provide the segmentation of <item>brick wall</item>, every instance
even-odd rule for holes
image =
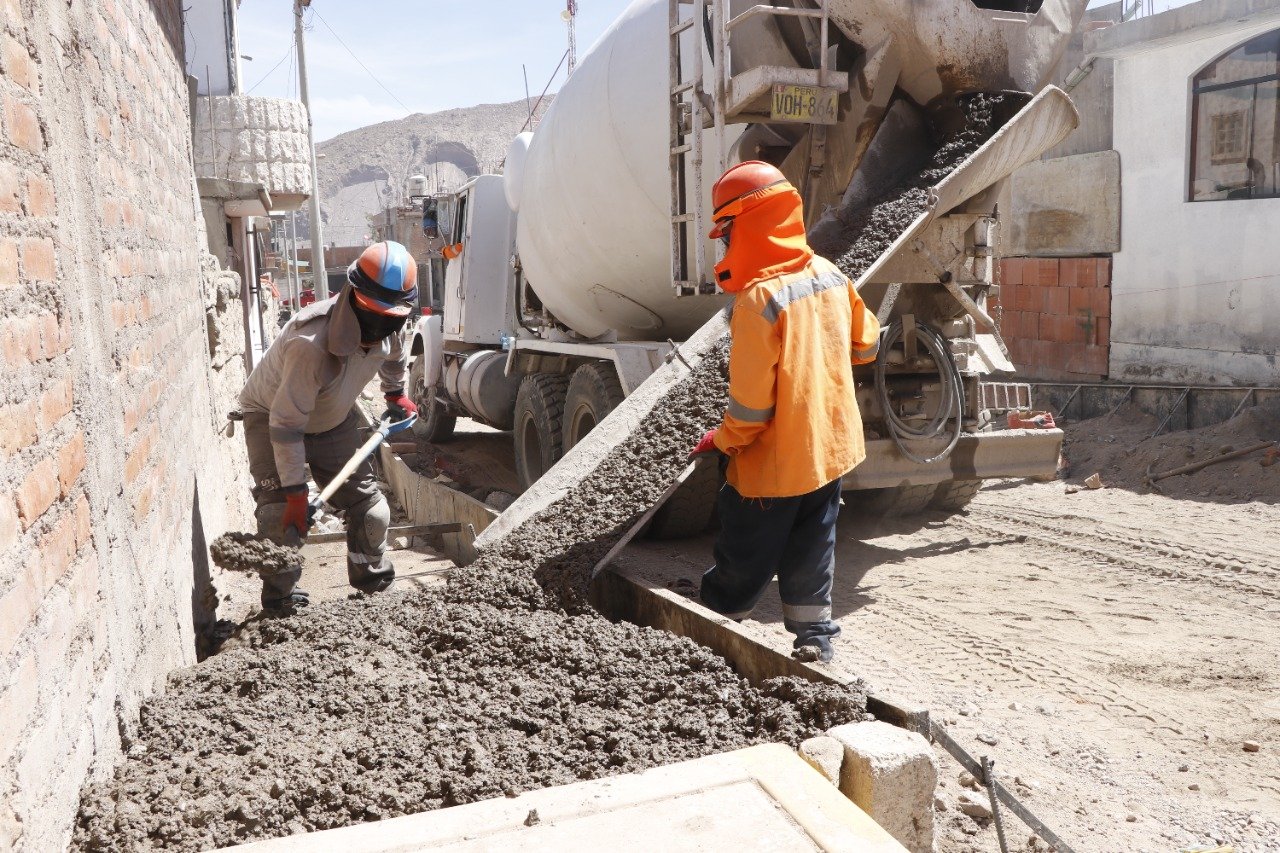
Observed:
[[[1030,379],[1096,381],[1107,376],[1111,309],[1111,261],[1108,257],[1050,258],[1001,258],[999,311],[1001,331],[1020,376]]]
[[[224,528],[233,483],[220,454],[210,390],[208,338],[200,264],[203,229],[194,195],[186,85],[182,68],[182,25],[178,0],[103,0],[93,3],[45,3],[40,0],[0,0],[0,414],[0,849],[60,850],[68,837],[82,783],[90,772],[108,773],[119,752],[119,730],[134,716],[141,697],[159,687],[167,670],[194,660],[193,603],[208,591],[206,540]]]

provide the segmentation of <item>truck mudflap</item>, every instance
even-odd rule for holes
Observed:
[[[1061,429],[1016,429],[963,434],[951,454],[944,459],[925,465],[918,464],[904,457],[890,439],[867,440],[867,458],[842,479],[843,490],[875,489],[963,480],[1002,478],[1051,477],[1055,474],[1064,436]],[[940,452],[945,447],[945,438],[929,442],[918,442],[920,453],[930,455]]]

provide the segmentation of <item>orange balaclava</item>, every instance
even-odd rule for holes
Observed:
[[[758,281],[803,269],[815,254],[806,241],[802,199],[797,191],[776,167],[760,161],[746,161],[728,169],[713,188],[714,219],[716,224],[709,236],[713,238],[730,237],[723,261],[716,265],[717,283],[724,292],[737,293]]]

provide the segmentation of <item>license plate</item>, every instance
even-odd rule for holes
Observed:
[[[775,84],[772,93],[771,119],[775,121],[789,121],[816,124],[836,124],[838,115],[838,93],[837,89],[784,84]]]

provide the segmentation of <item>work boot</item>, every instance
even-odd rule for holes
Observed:
[[[293,615],[309,605],[309,594],[304,590],[296,588],[283,595],[269,595],[265,587],[261,597],[261,605],[264,612],[273,615]]]
[[[829,638],[825,636],[818,636],[801,641],[797,641],[792,653],[794,659],[804,662],[819,662],[826,663],[832,661],[834,650]]]
[[[384,591],[392,586],[395,578],[395,570],[392,561],[383,557],[378,565],[357,563],[348,558],[348,575],[350,585],[357,590],[367,594],[371,594]]]
[[[309,594],[296,586],[302,574],[300,570],[262,576],[263,584],[260,600],[263,610],[274,614],[289,615],[309,605]]]

